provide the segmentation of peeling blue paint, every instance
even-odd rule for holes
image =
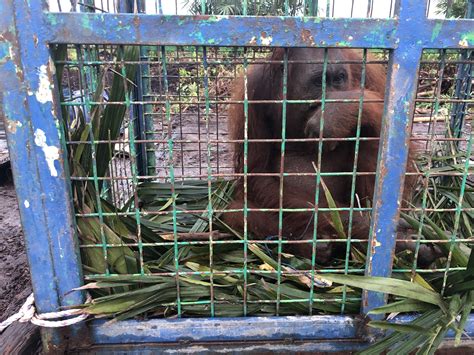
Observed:
[[[45,32],[48,37],[47,42],[97,44],[95,43],[122,44],[154,44],[159,43],[165,45],[197,45],[211,43],[221,46],[247,46],[249,40],[253,35],[260,39],[260,34],[264,32],[273,39],[269,46],[308,46],[301,37],[302,31],[307,31],[330,47],[345,41],[351,35],[354,39],[351,43],[352,47],[393,48],[396,40],[394,28],[397,22],[393,19],[382,21],[371,19],[326,19],[314,18],[313,22],[307,19],[291,17],[233,17],[213,16],[210,21],[210,16],[176,16],[148,15],[76,13],[55,13],[46,16],[47,28]],[[370,33],[378,39],[367,43],[365,38]],[[84,15],[88,17],[87,21],[83,20]],[[83,35],[86,30],[88,35]]]
[[[407,26],[400,26],[397,33],[401,38],[398,49],[394,51],[390,57],[388,79],[386,86],[384,115],[381,136],[380,159],[377,174],[371,230],[366,268],[366,275],[387,277],[391,275],[396,236],[396,227],[400,210],[399,202],[402,194],[408,151],[408,142],[410,138],[410,121],[413,114],[419,66],[423,47],[416,45],[417,41],[413,39],[415,30],[406,22]],[[417,0],[404,0],[400,12],[400,18],[402,22],[404,18],[424,18],[426,11],[426,2],[424,7]],[[383,305],[386,301],[387,296],[381,293],[373,292],[364,292],[363,309],[365,314],[372,309]],[[381,318],[381,316],[376,316],[372,318]]]
[[[325,350],[352,350],[365,343],[360,341],[360,333],[363,322],[354,317],[332,315],[334,316],[307,316],[230,318],[214,319],[207,318],[195,319],[157,319],[142,321],[133,320],[111,323],[101,320],[91,322],[91,333],[96,344],[114,344],[121,343],[134,344],[155,343],[190,342],[202,343],[207,342],[240,342],[271,341],[285,340],[290,341],[315,341],[319,342],[328,341],[333,341]],[[474,317],[472,316],[468,319],[467,336],[474,336]],[[393,322],[404,323],[414,320],[414,316],[397,317]],[[447,337],[454,337],[453,331]]]
[[[62,160],[63,159],[57,121],[53,114],[52,90],[53,86],[53,74],[50,69],[49,49],[41,34],[42,20],[42,2],[33,2],[29,5],[23,1],[3,2],[0,26],[0,37],[3,41],[1,47],[2,57],[10,60],[0,62],[0,89],[3,101],[1,106],[7,121],[7,137],[18,200],[29,202],[19,204],[20,212],[30,268],[36,308],[39,313],[57,311],[63,306],[76,305],[84,301],[80,293],[70,294],[70,289],[82,285],[82,274],[75,232],[68,184]],[[48,338],[58,340],[55,336],[50,334]],[[33,132],[37,132],[36,141]]]

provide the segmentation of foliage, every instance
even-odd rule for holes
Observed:
[[[201,0],[185,0],[185,4],[189,7],[191,13],[196,15],[199,14],[232,15],[243,15],[243,0],[205,0],[205,11],[203,11]],[[256,16],[263,16],[267,15],[280,16],[285,14],[285,6],[286,0],[263,0],[261,1],[254,1],[247,7],[247,15]],[[303,11],[305,2],[304,0],[289,0],[288,14],[294,16]]]
[[[369,326],[391,331],[386,337],[366,350],[361,354],[379,354],[389,350],[389,354],[411,353],[418,348],[417,354],[433,354],[440,345],[448,331],[452,330],[456,338],[456,345],[459,345],[464,328],[473,306],[474,296],[474,254],[469,244],[457,240],[466,240],[472,238],[474,221],[474,183],[467,178],[474,173],[472,162],[472,137],[469,142],[435,141],[431,152],[420,157],[418,163],[418,167],[424,179],[412,202],[414,207],[422,207],[422,213],[413,211],[401,215],[418,233],[419,239],[445,241],[437,245],[450,257],[437,260],[437,266],[461,267],[466,269],[431,275],[426,285],[397,280],[354,276],[349,278],[343,275],[329,276],[328,280],[355,287],[362,284],[364,289],[388,293],[402,298],[396,302],[372,311],[373,314],[421,313],[413,321],[403,324],[391,321],[370,321]],[[446,115],[446,138],[453,139],[450,128],[449,115]],[[463,136],[469,138],[470,132]],[[454,213],[446,212],[453,209]]]
[[[438,2],[437,7],[436,14],[443,14],[447,17],[462,18],[466,17],[467,5],[467,0],[443,0]]]
[[[398,301],[373,310],[370,314],[394,314],[419,312],[411,322],[390,321],[370,321],[368,326],[391,331],[387,336],[373,345],[361,352],[361,354],[380,354],[389,351],[388,354],[402,354],[413,353],[417,350],[416,354],[433,354],[443,341],[448,331],[452,330],[455,335],[456,346],[460,344],[463,331],[473,307],[474,295],[474,256],[472,252],[466,270],[458,271],[450,274],[445,285],[446,292],[442,296],[443,282],[443,277],[433,279],[430,284],[434,288],[427,288],[412,282],[387,278],[349,275],[327,275],[322,279],[354,287],[361,287],[367,290],[388,293],[402,298]]]
[[[101,199],[103,180],[96,180],[85,182],[73,178],[100,177],[106,176],[107,170],[115,152],[112,144],[93,144],[83,143],[67,145],[68,161],[72,186],[72,196],[76,213],[83,214],[99,214],[99,217],[77,219],[77,228],[82,242],[86,245],[93,245],[104,243],[121,245],[125,240],[130,238],[122,220],[107,218],[103,219],[100,215],[107,206]],[[71,141],[93,142],[117,140],[128,110],[126,105],[109,104],[105,105],[97,104],[86,108],[87,113],[79,106],[75,115],[71,118],[66,106],[62,106],[63,130]],[[86,92],[82,93],[84,99],[87,94],[90,101],[103,103],[107,79],[107,75],[111,75],[109,91],[109,102],[126,102],[134,83],[137,66],[128,64],[123,66],[107,66],[97,73],[97,80],[95,92],[91,93]],[[124,273],[135,273],[138,267],[134,261],[134,253],[131,248],[123,246],[116,248],[111,248],[105,253],[97,248],[84,248],[83,253],[83,259],[90,265],[85,267],[96,272],[104,272],[110,267],[117,272]],[[135,46],[119,47],[114,55],[119,61],[137,61],[139,57],[139,47]],[[55,60],[63,61],[67,58],[68,50],[67,45],[57,45],[53,52]],[[62,78],[64,66],[59,64],[57,70],[58,77]],[[64,102],[62,90],[60,90],[60,100]],[[110,213],[115,208],[109,206]]]

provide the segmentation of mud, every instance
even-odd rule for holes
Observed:
[[[16,197],[14,187],[11,178],[8,174],[1,174],[5,176],[0,181],[0,322],[17,311],[31,291],[30,278],[25,251],[25,247]],[[4,170],[9,169],[3,165],[0,170]]]

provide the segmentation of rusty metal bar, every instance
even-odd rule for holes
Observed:
[[[401,0],[398,16],[405,25],[400,30],[401,42],[399,47],[390,54],[388,81],[386,87],[386,101],[384,113],[376,181],[375,192],[366,268],[366,275],[373,276],[389,277],[391,273],[395,248],[396,232],[400,209],[411,128],[411,119],[413,115],[419,66],[422,51],[422,47],[404,38],[411,36],[412,26],[416,26],[418,19],[424,16],[426,9],[426,0],[422,4],[417,0]],[[386,303],[387,294],[364,291],[362,309],[365,313]]]
[[[11,157],[11,161],[19,207],[26,244],[36,308],[39,313],[58,311],[60,307],[81,304],[83,300],[81,293],[70,291],[82,285],[82,273],[70,196],[68,171],[65,167],[65,148],[61,143],[62,131],[59,116],[61,112],[54,97],[56,84],[55,71],[45,38],[37,30],[43,26],[42,17],[36,14],[43,12],[43,2],[11,2],[2,3],[2,20],[0,20],[0,37],[4,40],[0,44],[0,90],[2,94],[2,107]],[[45,352],[56,350],[67,344],[61,336],[63,332],[46,328],[42,331],[43,341],[43,348]],[[83,341],[85,335],[77,333],[84,327],[72,327],[74,338]]]

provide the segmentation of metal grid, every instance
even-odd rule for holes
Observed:
[[[67,59],[55,62],[64,66],[63,83],[69,85],[74,80],[78,88],[67,88],[67,92],[88,92],[82,100],[64,99],[62,106],[75,112],[65,144],[70,147],[71,179],[75,187],[76,207],[81,205],[80,198],[93,184],[95,197],[95,210],[76,211],[86,266],[102,250],[106,266],[102,272],[86,272],[86,279],[95,280],[99,277],[128,274],[163,276],[209,282],[209,299],[192,300],[180,295],[180,288],[176,288],[176,303],[166,305],[181,316],[183,302],[187,305],[191,316],[195,305],[210,304],[209,315],[214,316],[214,304],[242,304],[241,310],[231,314],[311,314],[319,310],[345,311],[347,301],[352,312],[357,312],[360,294],[352,290],[333,295],[315,292],[315,273],[329,272],[364,273],[364,261],[351,259],[352,242],[360,247],[352,251],[364,255],[368,236],[352,239],[354,213],[369,217],[371,199],[356,200],[356,180],[358,175],[375,177],[376,170],[357,172],[359,145],[378,141],[379,137],[364,137],[361,129],[367,67],[387,65],[387,56],[382,50],[368,56],[367,50],[360,50],[352,61],[338,59],[331,50],[318,51],[320,60],[289,58],[286,51],[283,60],[270,60],[268,50],[243,48],[165,47],[148,48],[148,56],[138,61],[122,61],[112,57],[134,49],[121,47],[97,48],[100,57],[91,62],[84,58],[86,51],[79,46],[69,47]],[[229,139],[227,128],[227,113],[230,106],[241,106],[248,116],[249,106],[268,104],[282,108],[284,123],[287,113],[315,103],[314,99],[282,96],[279,100],[252,100],[247,97],[242,101],[230,97],[231,83],[237,73],[242,72],[246,83],[249,67],[282,65],[285,73],[310,67],[321,70],[317,85],[322,87],[321,110],[352,102],[357,118],[353,137],[298,137],[291,133],[287,137],[283,123],[281,137],[267,139],[247,136],[242,142]],[[231,196],[225,196],[224,204],[215,200],[216,186],[213,181],[243,179],[267,178],[271,175],[280,186],[280,208],[256,208],[248,213],[249,206],[233,211],[246,214],[264,211],[263,217],[276,220],[278,231],[273,240],[258,240],[247,227],[247,216],[239,238],[230,234],[228,229],[213,225],[217,217],[230,212],[227,206]],[[230,144],[243,144],[249,161],[254,159],[248,145],[281,145],[281,151],[289,155],[303,145],[314,144],[320,153],[314,152],[314,170],[302,172],[285,170],[259,173],[247,170],[234,172]],[[81,118],[115,106],[137,111],[136,106],[141,106],[153,129],[145,132],[145,139],[139,140],[133,133],[106,140],[74,134],[74,127]],[[143,102],[125,95],[125,101],[108,101],[90,99],[108,95],[91,92],[83,83],[87,72],[106,73],[96,75],[111,86],[114,79],[106,77],[122,74],[125,82],[126,68],[148,65],[146,78],[149,91],[142,94]],[[339,256],[340,262],[328,267],[322,267],[318,257],[319,245],[334,240],[333,236],[319,236],[313,225],[333,211],[348,215],[348,221],[342,232],[347,238],[335,240],[344,250]],[[349,65],[362,77],[356,78],[358,98],[326,99],[326,86],[333,86],[327,73],[329,67]],[[195,182],[196,178],[209,181],[207,210],[178,207],[181,187]],[[284,190],[283,179],[313,185],[314,207],[291,208],[283,202]],[[326,169],[328,159],[321,156],[325,148],[340,142],[351,145],[354,155],[343,171]],[[337,182],[346,184],[351,196],[343,206],[320,206],[324,200],[321,184],[335,178]],[[118,260],[108,261],[114,248],[125,248],[136,253],[138,267],[126,270],[113,266]],[[305,236],[296,240],[289,238],[286,217],[296,211],[308,220]],[[104,228],[113,229],[114,224],[108,220],[118,216],[129,219],[136,226],[128,228],[131,235],[111,241]],[[160,198],[171,198],[173,208],[157,209],[148,195],[153,192],[153,183],[143,183],[152,180],[156,186],[170,187],[170,193]],[[240,280],[228,294],[238,294],[231,300],[218,295],[212,280],[226,275]],[[210,271],[194,270],[189,266],[193,256],[182,248],[195,245],[208,250],[209,260],[200,266]],[[185,232],[186,218],[202,214],[209,224],[199,233]],[[136,153],[145,144],[157,165],[141,169],[137,165]],[[241,264],[234,263],[231,270],[225,271],[214,264],[225,266],[224,245],[236,245],[230,252],[243,259]],[[156,267],[165,251],[174,248],[175,270]],[[99,220],[100,231],[94,244],[85,231],[90,221]],[[310,251],[308,259],[292,260],[292,251],[297,243]],[[272,266],[258,259],[249,251],[256,248],[266,252],[276,265]],[[109,148],[109,169],[93,160],[101,156],[99,150]],[[282,91],[294,96],[295,86],[284,75]],[[75,169],[78,153],[93,166]],[[272,285],[276,281],[276,294],[261,292],[262,283]],[[282,294],[281,287],[301,293],[297,299],[291,299],[291,293]],[[110,198],[102,199],[104,186],[111,186]],[[173,219],[169,231],[157,222]],[[300,310],[283,308],[290,303],[298,304]],[[367,101],[383,103],[383,96]],[[300,289],[289,287],[297,280]],[[151,229],[144,237],[141,228]],[[113,68],[106,67],[118,62],[120,66]],[[127,166],[117,172],[117,165]],[[97,130],[92,122],[90,132]],[[173,241],[165,239],[171,233]],[[156,303],[155,308],[165,307]],[[239,295],[239,286],[244,292]]]
[[[425,273],[430,280],[439,280],[444,286],[450,271],[462,269],[468,260],[461,256],[473,236],[472,225],[473,178],[472,123],[472,56],[470,50],[446,50],[425,50],[422,56],[411,139],[416,148],[416,157],[414,171],[408,174],[417,178],[416,192],[410,204],[402,209],[402,216],[412,223],[412,234],[416,236],[415,257],[411,266],[394,268],[394,272],[410,272],[413,280],[415,273]],[[430,268],[418,268],[416,261],[421,246],[438,249],[439,258]]]
[[[31,9],[20,3],[14,8],[9,5],[5,7],[6,19],[16,18],[16,25],[21,31],[13,33],[13,38],[22,43],[22,63],[18,64],[14,58],[20,58],[19,46],[15,46],[15,41],[9,41],[10,51],[5,51],[11,58],[17,70],[3,66],[1,71],[7,74],[5,82],[8,88],[4,95],[4,102],[8,102],[6,110],[7,120],[14,116],[18,118],[17,124],[7,126],[10,145],[14,159],[13,169],[15,173],[19,198],[23,202],[21,210],[24,223],[26,237],[31,250],[36,248],[40,255],[49,255],[49,250],[53,250],[53,254],[39,272],[32,275],[39,311],[55,310],[61,306],[81,303],[81,296],[68,292],[81,284],[80,270],[75,247],[74,229],[63,227],[73,225],[71,218],[73,214],[67,200],[69,190],[67,180],[54,178],[64,174],[63,165],[50,165],[57,159],[55,154],[45,162],[41,158],[47,152],[56,151],[60,145],[60,137],[70,147],[79,142],[89,146],[92,165],[88,174],[72,174],[71,179],[73,186],[92,185],[97,211],[81,212],[76,211],[78,221],[98,218],[100,222],[98,232],[99,242],[81,244],[83,249],[97,249],[102,260],[108,261],[110,251],[114,249],[123,250],[128,247],[138,250],[132,257],[138,256],[138,268],[129,274],[143,275],[147,273],[145,260],[148,247],[166,247],[166,243],[148,243],[144,239],[142,223],[149,211],[143,212],[137,186],[141,180],[160,179],[169,174],[173,229],[170,233],[173,239],[169,241],[174,257],[174,269],[164,276],[175,276],[177,295],[181,286],[180,279],[186,277],[186,274],[181,275],[179,255],[180,251],[177,226],[180,214],[177,210],[177,188],[180,178],[186,177],[186,166],[181,166],[182,176],[174,177],[173,132],[172,102],[170,98],[172,87],[169,72],[171,61],[168,62],[167,48],[172,49],[171,53],[176,53],[182,48],[196,55],[197,66],[202,65],[204,71],[202,75],[196,68],[197,77],[203,93],[200,99],[198,94],[196,111],[205,118],[213,116],[212,105],[223,106],[229,103],[222,94],[223,102],[212,102],[209,83],[212,76],[209,69],[211,48],[201,46],[211,44],[219,46],[262,46],[285,47],[289,46],[360,47],[369,49],[380,48],[389,50],[388,75],[388,89],[385,102],[384,124],[381,131],[380,165],[377,173],[374,206],[371,210],[372,218],[372,228],[368,238],[369,244],[365,274],[387,276],[391,271],[391,255],[394,250],[394,235],[395,222],[400,206],[397,202],[400,197],[402,177],[405,171],[404,164],[408,150],[406,144],[409,124],[414,106],[413,100],[416,89],[414,82],[420,65],[419,60],[423,48],[442,48],[438,58],[440,67],[438,77],[438,86],[442,86],[445,73],[443,66],[451,57],[448,48],[472,48],[472,41],[469,30],[470,23],[465,20],[453,21],[425,20],[424,17],[432,6],[420,6],[409,1],[402,1],[401,6],[396,8],[394,18],[381,21],[369,19],[338,20],[320,19],[310,24],[306,19],[290,18],[219,18],[187,18],[169,17],[158,26],[153,27],[150,22],[166,18],[128,15],[119,15],[107,16],[107,22],[103,15],[93,14],[87,16],[76,14],[62,14],[46,13],[41,16],[41,21],[35,21],[31,13],[41,13],[40,4],[33,4]],[[48,88],[53,88],[51,70],[48,66],[49,54],[45,44],[53,45],[58,43],[85,43],[69,49],[66,61],[61,63],[61,59],[55,58],[57,64],[64,64],[69,72],[75,72],[80,79],[78,84],[69,84],[69,92],[63,92],[64,96],[61,100],[63,109],[69,108],[69,113],[62,112],[64,117],[70,115],[77,120],[78,110],[72,107],[82,108],[82,112],[92,113],[96,106],[112,107],[117,106],[129,111],[131,119],[125,118],[124,136],[114,141],[109,139],[99,140],[91,139],[93,132],[89,131],[89,135],[76,140],[67,134],[63,137],[59,134],[53,119],[59,111],[52,111],[52,100],[41,85],[48,80]],[[469,215],[470,210],[463,209],[462,202],[467,193],[471,192],[469,187],[470,169],[471,144],[462,131],[470,129],[469,120],[463,119],[469,115],[470,93],[469,85],[456,85],[456,100],[446,100],[454,103],[452,110],[454,138],[448,137],[448,141],[461,142],[457,147],[460,151],[458,158],[466,169],[457,174],[461,177],[459,193],[453,206],[443,208],[443,212],[454,212],[455,227],[449,238],[449,256],[444,266],[437,266],[433,273],[441,272],[445,283],[448,269],[452,269],[456,247],[462,240],[456,238],[458,232],[465,229],[465,214]],[[93,71],[87,68],[103,66],[110,58],[103,57],[91,58],[83,54],[95,51],[94,47],[86,47],[93,44],[98,50],[108,47],[103,53],[114,52],[113,57],[119,58],[120,63],[111,76],[123,81],[123,86],[127,87],[135,76],[125,79],[135,65],[157,65],[158,81],[162,81],[162,89],[153,94],[153,84],[141,93],[149,92],[149,97],[139,97],[132,93],[133,89],[125,90],[122,99],[115,102],[106,97],[89,96],[94,86]],[[261,270],[257,272],[263,275],[277,272],[277,284],[276,299],[269,299],[271,311],[267,314],[284,314],[284,303],[281,298],[281,286],[285,273],[299,277],[304,276],[314,282],[313,274],[303,273],[304,268],[289,272],[281,261],[284,256],[283,217],[284,211],[280,203],[278,210],[279,230],[277,239],[265,243],[277,245],[277,270]],[[131,216],[135,227],[130,227],[137,238],[129,243],[108,243],[106,221],[118,216],[119,221]],[[94,150],[102,145],[108,146],[109,152],[115,152],[115,147],[110,144],[118,144],[117,150],[122,152],[125,163],[131,169],[118,172],[107,166],[99,165],[94,161],[95,157]],[[296,321],[295,325],[310,322],[312,326],[308,334],[301,334],[302,339],[312,339],[320,337],[322,333],[318,335],[318,322],[326,323],[328,320],[302,317],[297,320],[281,317],[278,325],[289,324],[288,330],[282,333],[274,329],[273,333],[262,338],[275,339],[283,334],[296,334],[291,325]],[[333,327],[328,328],[328,333],[324,333],[326,338],[355,338],[358,327],[351,318],[332,316]],[[424,221],[428,220],[431,211],[428,202],[430,179],[424,178],[424,187],[420,190],[421,202],[420,206],[408,207],[401,205],[403,211],[421,216]],[[205,180],[211,181],[214,175],[210,161],[212,156],[210,126],[211,120],[206,120],[204,142],[206,146],[205,155],[205,173],[199,172]],[[98,343],[117,342],[113,332],[123,326],[127,327],[132,323],[123,323],[116,329],[112,327],[105,328],[99,322],[93,324],[94,341]],[[157,44],[156,38],[160,38],[160,44],[168,46],[151,47],[158,63],[147,62],[154,57],[144,48],[136,62],[124,58],[131,44],[146,46]],[[168,172],[154,168],[160,165],[160,156],[153,164],[143,165],[138,162],[140,153],[146,150],[148,154],[141,154],[143,161],[156,159],[155,151],[164,151],[158,144],[167,142],[169,147],[164,149],[168,155]],[[385,302],[384,295],[370,292],[362,295],[364,312]],[[199,324],[190,322],[194,334],[192,338],[196,340],[207,340],[206,326],[214,324],[212,320],[206,319]],[[210,247],[209,271],[194,271],[188,275],[209,275],[210,291],[215,286],[212,272],[217,256]],[[218,297],[210,292],[210,298],[203,301],[205,315],[218,315]],[[431,101],[434,113],[439,112],[445,99],[441,98],[439,90],[434,92]],[[255,58],[247,56],[255,50],[242,48],[239,52],[244,53],[239,64],[245,68],[249,66]],[[122,185],[128,188],[128,196],[120,197],[113,191],[121,188],[112,183],[108,188],[104,181],[122,181]],[[167,342],[191,334],[184,324],[178,335],[170,331],[165,337]],[[86,269],[86,279],[91,275],[104,275],[108,277],[113,274],[106,263],[103,271]],[[472,61],[469,57],[470,53],[464,49],[464,60],[457,64],[462,70],[455,72],[459,73],[470,68]],[[284,110],[303,102],[283,96],[279,103]],[[311,306],[320,301],[312,296],[301,300],[291,299],[290,302],[308,302],[309,308],[297,313],[311,313]],[[240,339],[261,339],[251,336],[251,330],[236,324]],[[430,150],[434,149],[432,143],[440,141],[433,124],[429,126],[428,131],[432,138],[424,140],[431,142],[428,146]],[[291,49],[286,49],[281,64],[283,72],[287,72],[292,63],[289,54]],[[351,296],[345,291],[342,299],[332,300],[340,303],[342,313],[347,310]],[[415,257],[409,267],[395,268],[397,272],[421,271]],[[416,246],[415,256],[425,242],[420,237],[420,230],[424,228],[423,221],[413,242]],[[20,173],[18,161],[22,161],[27,165],[25,169],[32,174],[30,183],[26,183],[25,175]],[[30,142],[24,146],[38,146],[30,160],[26,158],[29,154],[17,142]],[[179,298],[172,305],[179,315],[188,305]],[[220,240],[213,240],[215,234],[207,233],[206,238],[211,239],[195,243],[207,245],[220,244]],[[26,87],[40,88],[34,93],[23,88],[18,82],[25,70]],[[29,257],[33,266],[46,262],[30,251]],[[154,72],[141,72],[140,80],[145,79],[143,86],[147,87],[147,79],[153,80]],[[198,211],[209,217],[219,210],[212,208],[212,203],[208,203],[210,207]],[[409,23],[412,18],[420,19],[419,32],[402,21]],[[145,332],[138,341],[146,341],[157,340],[156,335]],[[187,37],[173,34],[172,29],[180,25],[184,32],[192,35]],[[279,143],[283,151],[289,142],[283,129]],[[335,271],[358,272],[362,269],[351,268],[346,257],[344,268]],[[120,329],[119,334],[128,334],[123,340],[132,339],[134,329]],[[262,242],[249,240],[244,234],[244,241],[235,241],[250,248],[252,243],[257,244]],[[156,122],[154,116],[160,116],[164,119],[151,127],[146,124],[146,112],[150,117],[147,123]],[[102,200],[110,199],[114,202],[112,207],[108,206],[101,211]],[[351,198],[349,213],[360,212],[354,206],[355,200]],[[10,30],[15,26],[2,26],[2,31],[9,34],[6,38],[10,38]],[[47,198],[37,199],[38,191],[48,192]],[[25,109],[29,112],[21,112],[22,98],[27,98]],[[216,338],[229,340],[238,338],[227,334]],[[426,104],[427,99],[419,95],[416,102]],[[46,277],[54,281],[54,284],[45,284],[41,281]],[[37,34],[33,28],[34,24],[42,27],[41,33]],[[58,340],[45,336],[50,344],[58,344]],[[74,102],[73,95],[78,90],[80,94],[79,101]],[[212,182],[206,186],[207,195],[211,195]],[[247,36],[249,27],[259,36]],[[162,107],[162,113],[155,115],[154,107]],[[244,299],[242,310],[246,313],[245,306],[252,300]],[[243,276],[247,275],[249,259],[243,269]],[[319,136],[318,144],[323,147],[326,141]],[[233,37],[216,34],[220,30],[225,34],[234,33]],[[297,28],[301,36],[295,36],[291,28]],[[289,2],[286,2],[285,13],[290,14]],[[32,212],[40,209],[45,213],[41,216]],[[317,179],[324,178],[324,174],[312,174]],[[342,327],[348,331],[343,334],[336,334]],[[178,111],[182,108],[183,100],[178,100]],[[349,247],[354,240],[347,240],[343,242]],[[269,329],[273,327],[264,322],[260,323]],[[202,2],[201,12],[205,12],[205,2]],[[367,58],[367,51],[362,51],[362,58]],[[124,206],[130,209],[131,213],[122,211]],[[331,104],[330,100],[325,101],[323,96],[322,104]],[[317,246],[318,239],[308,241]],[[142,108],[145,114],[134,114]],[[137,126],[145,126],[145,132],[141,131]],[[367,59],[363,59],[358,62],[363,66]],[[329,62],[325,61],[321,65],[327,68]],[[318,32],[317,45],[313,36]],[[166,323],[156,323],[167,329]],[[374,36],[374,31],[381,34],[386,36]],[[330,50],[324,50],[328,59]],[[455,81],[462,82],[465,75]],[[159,139],[160,135],[165,135],[167,139]],[[215,52],[225,52],[223,47]],[[362,95],[356,102],[364,101]],[[108,30],[111,26],[116,29],[112,32]],[[105,85],[112,85],[104,78]],[[29,124],[28,117],[35,117]],[[129,150],[124,149],[123,145],[129,145]],[[442,174],[446,178],[450,178],[448,173]],[[69,274],[64,274],[64,270],[71,270]],[[39,42],[41,48],[34,50],[37,46]],[[76,51],[76,57],[69,54]],[[27,127],[32,130],[25,131],[23,127]],[[133,199],[127,205],[130,195]],[[247,2],[243,2],[243,12]],[[436,123],[436,113],[432,117]],[[243,207],[244,215],[248,207]],[[126,133],[133,129],[134,134]],[[77,199],[73,189],[73,198]],[[81,17],[88,20],[81,22]],[[418,38],[413,38],[415,31]],[[222,240],[224,245],[229,241]],[[246,107],[245,101],[240,103]],[[167,135],[162,133],[167,129]],[[72,165],[70,171],[75,171]],[[429,178],[433,172],[428,172]],[[326,212],[320,209],[318,213]],[[315,260],[313,251],[313,265]],[[134,8],[129,6],[128,11]],[[368,240],[359,240],[364,243]],[[47,186],[46,191],[42,186]],[[309,269],[314,273],[314,268]],[[185,45],[190,47],[178,47]],[[228,321],[227,325],[232,326]]]

